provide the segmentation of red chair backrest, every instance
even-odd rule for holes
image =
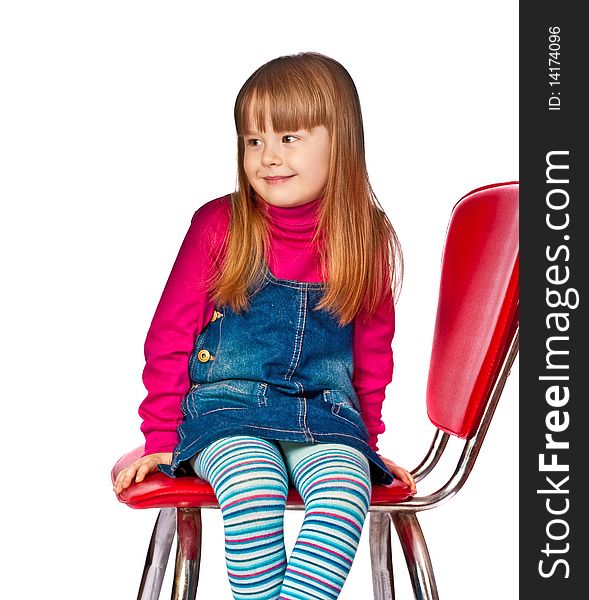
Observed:
[[[426,397],[428,414],[432,423],[440,429],[461,438],[470,438],[476,431],[517,325],[518,319],[519,230],[518,225],[519,183],[513,182],[488,186],[472,191],[461,199],[454,207],[448,227],[442,261],[441,281]]]

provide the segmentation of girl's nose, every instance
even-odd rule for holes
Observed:
[[[277,149],[274,144],[266,144],[261,155],[261,160],[262,166],[266,167],[274,165],[281,165],[282,162],[279,151]]]

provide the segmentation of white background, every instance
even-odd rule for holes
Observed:
[[[276,56],[306,50],[322,51],[343,63],[356,81],[364,113],[368,164],[373,187],[396,228],[405,252],[406,278],[397,310],[394,375],[383,410],[388,431],[379,440],[382,453],[411,469],[423,457],[433,432],[425,413],[424,397],[437,294],[439,265],[447,221],[455,201],[475,187],[518,178],[517,2],[360,2],[229,2],[77,1],[31,2],[24,0],[0,8],[0,161],[2,292],[2,433],[0,440],[4,469],[2,538],[4,551],[0,596],[5,598],[134,599],[156,511],[134,511],[115,501],[108,471],[119,456],[142,443],[137,408],[145,393],[141,381],[143,341],[160,294],[193,212],[204,202],[233,190],[235,179],[235,145],[231,108],[240,85],[257,66]],[[421,516],[443,600],[517,598],[518,409],[516,364],[478,462],[465,488],[446,504]],[[203,517],[205,541],[199,598],[230,598],[223,557],[220,512],[210,510]],[[367,527],[341,599],[370,598]],[[402,554],[395,545],[399,600],[412,598]],[[287,536],[291,547],[302,513],[287,513]]]

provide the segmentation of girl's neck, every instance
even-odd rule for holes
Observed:
[[[288,222],[303,223],[315,223],[318,218],[318,212],[321,202],[321,198],[317,198],[304,204],[284,207],[274,205],[262,200],[263,205],[265,206],[266,212],[270,220],[275,223],[284,223]]]

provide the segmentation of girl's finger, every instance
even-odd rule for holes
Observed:
[[[139,468],[136,475],[135,480],[137,482],[141,481],[144,479],[145,475],[149,473],[152,469],[151,465],[148,463],[143,463]]]
[[[131,483],[137,472],[138,466],[134,463],[121,472],[123,476],[121,482],[124,488],[127,488]]]
[[[127,469],[125,469],[119,473],[116,479],[116,485],[120,487],[123,483],[127,474]]]

